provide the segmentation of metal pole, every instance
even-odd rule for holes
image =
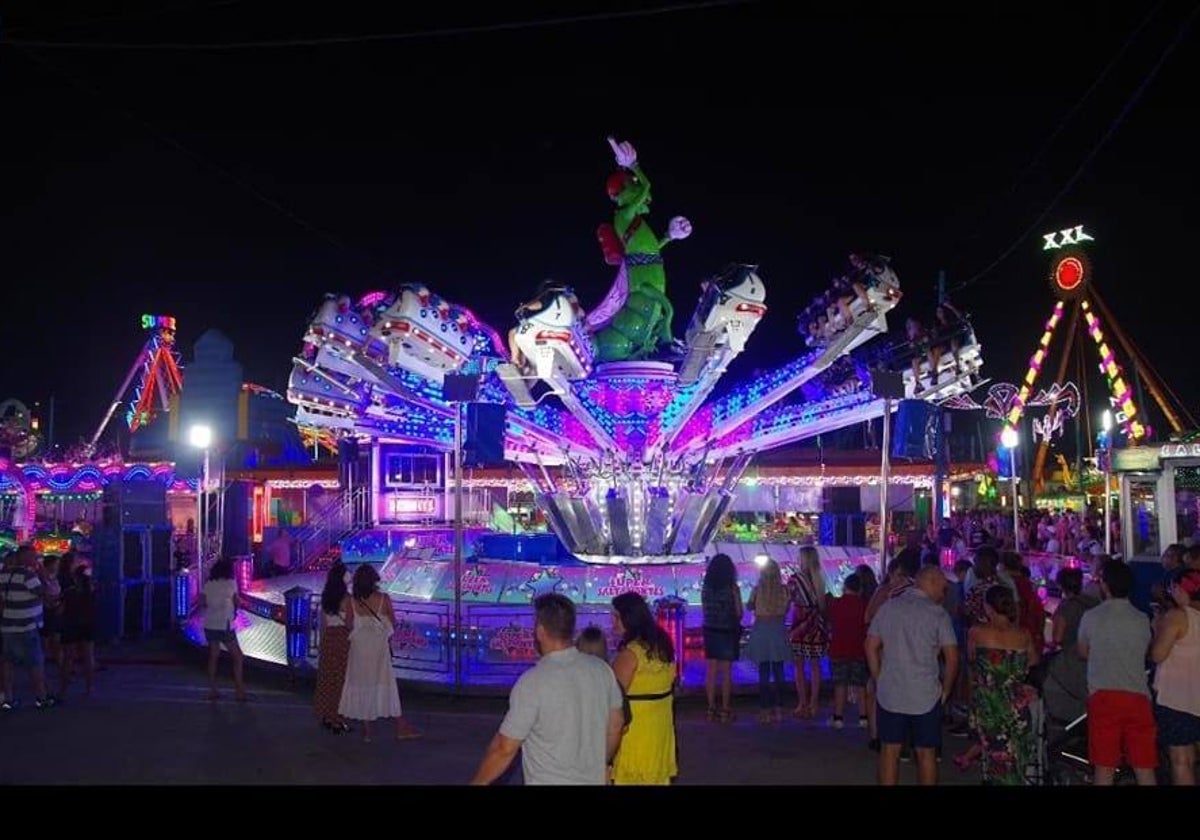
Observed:
[[[1106,440],[1105,453],[1104,490],[1104,504],[1105,552],[1107,556],[1112,556],[1112,523],[1111,518],[1112,514],[1111,503],[1111,443]]]
[[[887,564],[888,520],[888,493],[890,478],[890,430],[891,398],[884,397],[884,404],[881,467],[880,512],[880,563],[881,581],[886,574]]]
[[[1012,478],[1013,501],[1014,551],[1020,551],[1019,532],[1019,479],[1017,473],[1014,468]],[[1014,449],[1011,457],[1015,458],[1015,447]]]
[[[216,524],[214,537],[215,547],[215,554],[218,558],[223,556],[224,518],[225,469],[224,464],[224,457],[218,465],[218,479],[215,499],[216,505]]]
[[[197,540],[197,565],[198,581],[202,587],[203,582],[204,564],[206,551],[207,515],[207,497],[209,470],[209,453],[207,447],[204,451],[204,457],[198,495]]]
[[[453,637],[455,669],[455,689],[460,691],[462,683],[462,606],[463,522],[462,431],[462,403],[455,403],[455,514],[454,537],[454,579],[455,615]]]
[[[945,415],[941,407],[935,405],[932,409],[934,413],[936,425],[934,439],[935,443],[934,462],[934,504],[933,521],[935,528],[940,528],[940,522],[946,515],[943,509],[943,504],[948,461],[946,454]]]

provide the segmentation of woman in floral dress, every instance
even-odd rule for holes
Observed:
[[[795,662],[795,681],[799,702],[793,712],[794,717],[811,719],[817,716],[821,680],[820,661],[828,652],[829,632],[826,614],[827,589],[817,550],[812,546],[802,546],[799,552],[800,568],[788,581],[789,597],[794,606],[793,620],[789,638]],[[804,664],[806,660],[810,663],[811,693],[807,688],[804,676]]]
[[[1040,658],[1041,651],[1028,632],[1017,624],[1018,612],[1016,601],[1008,587],[998,584],[988,588],[983,599],[987,622],[972,628],[968,634],[967,655],[974,665],[974,681],[969,725],[978,738],[983,784],[1026,785],[1026,772],[1034,757],[1037,737],[1032,725],[1031,706],[1037,699],[1035,690],[1025,682],[1029,670]]]

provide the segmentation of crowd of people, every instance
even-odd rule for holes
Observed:
[[[806,336],[807,345],[814,348],[826,345],[854,323],[856,317],[851,305],[857,300],[861,305],[860,312],[874,312],[875,308],[868,296],[868,290],[878,285],[882,275],[889,272],[886,258],[854,254],[849,257],[850,270],[847,274],[836,277],[828,290],[815,298],[798,317],[799,331]]]
[[[16,690],[16,675],[19,670],[29,673],[34,705],[38,709],[50,709],[64,701],[77,667],[83,674],[85,695],[92,692],[95,670],[96,598],[91,565],[70,551],[60,556],[40,557],[32,545],[22,545],[0,565],[0,656],[3,660],[3,684],[0,693],[0,712],[12,711],[20,705]],[[47,664],[56,670],[58,693],[51,692]]]
[[[1021,512],[1018,517],[1018,544],[1024,552],[1061,556],[1090,558],[1103,555],[1105,550],[1103,515],[1098,511],[1092,510],[1082,513],[1071,510],[1030,510]],[[1013,545],[1013,519],[1010,511],[976,509],[956,512],[939,523],[929,523],[919,543],[923,556],[952,548],[955,557],[966,557],[984,545]],[[1112,526],[1112,545],[1120,546],[1120,527],[1114,516]]]
[[[919,783],[937,783],[944,733],[968,739],[952,762],[960,772],[977,772],[984,784],[1027,784],[1044,772],[1056,711],[1048,685],[1066,686],[1080,698],[1092,782],[1113,785],[1125,769],[1139,784],[1155,784],[1161,759],[1175,784],[1194,784],[1195,745],[1200,742],[1200,545],[1167,547],[1149,615],[1133,605],[1134,571],[1123,561],[1103,555],[1060,569],[1052,586],[1058,604],[1049,618],[1023,558],[1002,534],[1003,520],[972,512],[949,519],[923,541],[915,536],[893,557],[881,582],[868,564],[857,567],[833,587],[813,546],[801,546],[798,565],[787,577],[777,562],[766,558],[744,604],[733,560],[721,553],[710,559],[702,583],[706,718],[716,725],[733,722],[732,664],[745,657],[759,669],[758,722],[782,725],[791,663],[796,701],[789,716],[844,729],[847,716],[867,733],[867,746],[878,754],[880,784],[897,784],[902,761],[915,761]],[[507,712],[472,781],[488,785],[505,774],[519,752],[526,784],[669,784],[679,772],[673,702],[679,673],[674,645],[643,596],[627,592],[611,600],[613,647],[599,627],[576,628],[575,606],[560,594],[536,598],[534,636],[540,659],[513,687]],[[90,564],[72,555],[40,558],[31,546],[21,546],[0,569],[0,637],[4,668],[0,710],[17,707],[15,674],[27,670],[37,709],[61,704],[76,668],[83,670],[85,693],[93,687],[96,604]],[[392,719],[398,740],[422,735],[404,716],[388,643],[396,627],[394,608],[373,566],[361,563],[352,573],[340,560],[329,569],[320,602],[321,638],[314,705],[318,722],[333,735],[357,729],[370,741],[374,721]],[[203,589],[211,698],[218,699],[217,666],[222,647],[231,653],[236,700],[246,700],[242,658],[234,628],[239,596],[230,560],[215,562]],[[1085,516],[1031,514],[1023,524],[1036,546],[1074,537],[1076,551],[1087,537]],[[943,552],[927,550],[948,540],[968,542],[967,553],[947,567]],[[822,662],[827,659],[833,684],[823,711]],[[57,668],[58,692],[52,694],[46,665]]]
[[[1022,557],[1005,545],[982,544],[947,569],[936,555],[924,555],[915,540],[895,555],[882,582],[866,564],[848,573],[835,597],[812,546],[801,547],[799,567],[786,580],[778,563],[767,558],[745,604],[731,558],[719,553],[708,562],[702,592],[708,721],[719,724],[735,721],[731,687],[732,664],[745,657],[759,668],[759,723],[777,725],[785,721],[786,665],[793,663],[797,700],[792,717],[824,720],[835,730],[843,729],[851,706],[878,759],[880,784],[897,784],[902,761],[915,761],[919,784],[937,783],[945,732],[968,740],[952,762],[960,773],[977,772],[984,785],[1024,785],[1046,780],[1053,726],[1041,698],[1047,682],[1074,687],[1086,725],[1090,781],[1101,786],[1115,783],[1124,768],[1139,784],[1154,784],[1161,754],[1175,784],[1194,784],[1195,743],[1200,742],[1200,547],[1172,546],[1164,556],[1164,579],[1154,592],[1153,617],[1129,602],[1135,583],[1131,567],[1117,558],[1096,557],[1085,586],[1085,569],[1064,565],[1054,582],[1060,603],[1049,620]],[[535,601],[535,634],[542,659],[513,688],[508,712],[473,781],[487,785],[501,776],[520,750],[527,783],[668,784],[678,772],[672,704],[676,673],[670,641],[642,597],[629,593],[613,600],[613,624],[619,651],[610,668],[601,667],[609,649],[599,628],[589,627],[574,640],[574,606],[557,595]],[[821,660],[828,658],[833,682],[828,716],[822,714]],[[744,647],[745,612],[753,615]]]
[[[938,385],[941,359],[948,354],[954,359],[952,379],[966,372],[961,369],[960,354],[962,328],[966,319],[952,304],[947,301],[936,306],[933,327],[928,327],[917,318],[911,317],[906,320],[905,336],[912,354],[911,369],[915,383],[921,381],[920,369],[922,362],[927,362],[930,375],[930,386]]]

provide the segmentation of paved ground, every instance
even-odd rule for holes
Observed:
[[[355,735],[333,736],[316,725],[310,705],[310,687],[279,674],[256,671],[248,675],[254,702],[236,705],[229,696],[215,704],[208,702],[202,664],[197,652],[161,643],[106,652],[107,668],[98,675],[97,691],[89,699],[73,693],[60,708],[40,712],[29,705],[27,684],[18,678],[18,697],[25,701],[19,710],[0,716],[0,784],[461,784],[469,778],[504,712],[504,700],[489,698],[453,698],[401,690],[407,714],[426,734],[422,739],[400,743],[378,735],[368,744]],[[752,700],[739,701],[740,720],[726,726],[706,723],[701,704],[689,699],[679,702],[680,784],[806,785],[869,785],[875,781],[875,756],[866,749],[866,733],[855,728],[837,732],[813,722],[788,722],[779,727],[757,725]],[[958,773],[947,759],[942,770],[942,784],[975,784],[976,778]],[[947,739],[947,756],[966,742]],[[908,764],[901,774],[911,784],[914,770]]]

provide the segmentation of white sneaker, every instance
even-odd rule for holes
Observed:
[[[830,724],[833,729],[838,730],[842,730],[844,727],[844,722],[843,718],[836,716],[832,716],[830,720]]]
[[[869,727],[869,719],[865,716],[860,716],[858,720],[858,727],[861,729],[865,729]]]

